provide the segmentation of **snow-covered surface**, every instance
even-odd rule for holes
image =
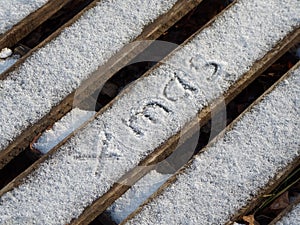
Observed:
[[[18,61],[19,57],[18,55],[14,55],[5,59],[0,59],[0,74],[7,70],[9,68],[13,65]]]
[[[200,110],[206,105],[229,88],[231,84],[250,68],[253,63],[260,58],[297,25],[300,23],[298,15],[300,7],[297,0],[281,1],[283,0],[254,1],[242,0],[230,9],[211,26],[203,31],[191,42],[172,56],[167,63],[136,83],[129,92],[125,94],[108,110],[98,117],[84,129],[72,138],[47,160],[17,188],[7,193],[1,197],[0,213],[2,221],[8,219],[19,221],[24,217],[30,217],[42,224],[63,224],[80,215],[82,211],[98,197],[102,195],[125,173],[135,166],[164,141],[175,133]],[[100,63],[104,60],[99,53],[100,46],[110,51],[106,56],[110,55],[124,43],[130,39],[128,33],[111,23],[101,23],[100,14],[105,22],[110,17],[116,23],[125,21],[120,19],[121,14],[126,17],[157,14],[168,7],[156,7],[157,4],[163,6],[171,2],[161,1],[127,1],[116,1],[120,7],[112,7],[111,2],[104,1],[83,18],[76,30],[77,23],[65,32],[51,44],[42,49],[26,62],[20,71],[1,84],[1,94],[6,101],[0,103],[1,124],[5,124],[0,132],[2,145],[11,140],[15,132],[7,134],[6,129],[16,126],[17,130],[35,121],[70,91],[77,87],[81,80]],[[100,38],[113,37],[108,44],[86,41],[86,45],[77,46],[75,40],[86,40],[87,36],[93,36],[96,32],[99,39],[99,24],[104,28],[108,26],[106,35]],[[291,150],[282,156],[287,160],[295,155],[293,145],[297,144],[294,138],[296,127],[291,135],[282,142],[291,140],[290,149],[282,147],[281,151]],[[11,114],[16,106],[8,103],[14,100],[21,103],[22,121],[19,112],[12,116],[12,121],[8,122],[1,116]],[[244,175],[249,176],[259,170],[260,159],[256,158],[261,152],[255,155],[257,164],[249,166],[255,169]],[[140,19],[134,19],[129,30],[136,29],[141,30],[144,23],[139,24]],[[287,104],[290,90],[286,94],[284,113],[288,115],[291,104]],[[37,75],[47,74],[43,80],[37,79]],[[89,18],[100,23],[87,23]],[[287,121],[283,125],[279,131],[285,128]],[[90,32],[85,31],[87,27],[91,28]],[[157,12],[151,8],[160,8]],[[215,73],[215,64],[219,65]],[[238,171],[241,165],[235,165]],[[261,156],[270,157],[269,153]],[[114,9],[118,12],[113,16]],[[96,13],[100,8],[102,13]],[[19,99],[22,95],[27,97]],[[27,124],[23,122],[27,118]],[[268,143],[266,147],[273,145]]]
[[[66,29],[60,36],[43,48],[39,50],[26,60],[20,67],[18,71],[14,71],[7,79],[0,81],[0,151],[9,145],[8,144],[24,130],[36,122],[48,113],[54,105],[56,105],[79,86],[81,82],[125,45],[142,33],[143,28],[161,15],[169,10],[178,0],[172,0],[103,0],[95,7],[86,12],[76,23]]]
[[[279,221],[275,224],[278,225],[299,225],[300,223],[300,204],[297,205],[286,215]]]
[[[35,11],[49,1],[47,0],[0,0],[0,35],[4,33],[10,29],[16,24],[19,22],[31,13]]]
[[[4,59],[7,58],[13,54],[11,53],[13,53],[11,49],[7,48],[3,48],[0,52],[0,59]]]
[[[177,175],[177,180],[163,191],[163,193],[143,207],[141,212],[126,224],[190,224],[224,224],[242,207],[266,185],[268,181],[300,154],[299,149],[300,142],[299,138],[300,132],[300,67],[286,81],[281,83],[257,105],[248,112],[221,138],[211,146],[207,148],[206,152],[197,156],[191,165],[181,174]]]
[[[81,126],[97,112],[93,111],[89,111],[81,110],[77,108],[74,108],[60,120],[55,123],[52,128],[44,132],[41,136],[33,146],[34,148],[38,150],[42,153],[45,154],[49,151],[65,138],[75,130]]]
[[[146,175],[135,184],[123,195],[112,204],[107,210],[110,214],[111,218],[117,223],[121,222],[129,215],[133,212],[149,197],[172,175],[170,174],[163,174],[159,173],[153,170]]]

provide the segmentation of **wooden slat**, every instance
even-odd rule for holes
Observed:
[[[12,47],[35,29],[58,11],[71,0],[49,0],[46,4],[34,12],[33,12],[21,21],[15,25],[9,30],[7,32],[0,36],[0,49],[7,47],[11,48]]]
[[[197,118],[186,126],[183,131],[169,139],[169,140],[157,149],[153,153],[140,163],[140,167],[131,171],[131,172],[124,177],[128,177],[132,180],[136,181],[148,171],[140,168],[151,168],[152,165],[160,161],[170,155],[174,150],[180,137],[181,141],[183,133],[187,138],[192,135],[199,126],[199,120],[201,124],[207,122],[210,116],[210,111],[218,108],[219,104],[217,101],[210,109],[206,108],[197,115]],[[225,95],[225,101],[228,102],[242,90],[242,88],[246,86],[254,79],[266,68],[270,65],[277,59],[284,54],[291,45],[298,41],[300,37],[299,30],[295,29],[292,33],[287,36],[272,50],[261,59],[256,62],[251,70],[245,74],[243,76],[239,81],[237,81]],[[89,222],[108,207],[111,203],[122,195],[129,187],[119,184],[115,184],[108,192],[96,201],[89,207],[85,211],[77,220],[72,222],[74,224],[85,224]],[[30,173],[40,166],[38,165],[47,159],[52,154],[72,136],[78,132],[77,130],[76,132],[67,138],[22,174],[3,189],[0,192],[0,196],[23,182],[21,181]],[[120,96],[100,111],[98,115],[107,109],[118,100]],[[74,102],[72,94],[68,96],[72,101],[68,102]],[[144,75],[146,76],[154,70],[155,68]],[[194,36],[185,42],[186,45]],[[86,89],[84,88],[81,91],[83,94]],[[113,65],[116,65],[112,62],[109,62]],[[129,87],[126,91],[130,91]],[[112,68],[111,66],[106,71]],[[201,29],[197,34],[202,31]],[[211,21],[208,25],[212,23]]]
[[[26,59],[32,55],[36,51],[44,46],[59,35],[65,28],[70,26],[74,23],[88,10],[95,6],[101,0],[95,0],[82,10],[75,16],[73,18],[58,29],[49,36],[35,47],[27,52],[27,53],[20,58],[16,63],[1,74],[0,75],[0,80],[3,80],[7,78],[10,74],[12,72],[19,69],[20,66],[24,63]],[[72,0],[78,2],[83,1],[85,0]],[[67,0],[65,5],[69,2],[71,1],[69,0]],[[1,164],[0,162],[0,166],[1,168]],[[62,5],[61,9],[63,7]],[[58,11],[57,9],[56,12]],[[52,0],[54,1],[56,0]]]
[[[29,127],[10,144],[7,148],[0,151],[0,169],[4,167],[10,160],[16,156],[26,148],[34,138],[35,136],[44,131],[47,127],[52,126],[54,122],[62,118],[67,112],[71,110],[74,105],[74,97],[76,93],[76,99],[82,98],[83,99],[95,91],[119,70],[130,61],[151,44],[151,41],[141,43],[137,41],[151,40],[156,39],[185,15],[199,4],[203,0],[192,0],[187,3],[186,0],[179,0],[170,11],[163,15],[162,15],[151,24],[146,27],[140,36],[136,38],[136,44],[131,45],[124,48],[107,62],[104,66],[102,66],[93,74],[90,77],[79,89],[70,94],[55,107],[51,111],[35,124]],[[80,17],[86,10],[77,15],[74,19],[64,26],[65,27],[70,25]],[[55,36],[59,34],[57,32],[47,39],[40,45],[43,45]],[[9,71],[16,69],[23,61],[20,61],[16,66]],[[98,2],[96,1],[87,8],[89,8]],[[8,72],[7,74],[3,76],[9,76]],[[28,55],[32,54],[32,50]]]
[[[243,75],[242,78],[232,85],[228,92],[224,94],[224,98],[216,100],[213,105],[210,106],[199,112],[198,116],[186,126],[178,133],[172,137],[141,162],[138,167],[134,169],[120,179],[120,180],[127,179],[134,183],[147,173],[153,168],[152,166],[165,159],[177,149],[179,140],[181,142],[186,140],[196,133],[199,127],[203,125],[209,121],[211,112],[217,112],[222,105],[224,100],[226,104],[227,104],[266,69],[285,53],[289,48],[300,40],[300,33],[298,29],[296,29],[278,44],[267,54],[261,59],[254,64],[250,71]],[[102,212],[130,188],[129,187],[121,184],[115,184],[106,194],[101,197],[90,206],[85,211],[73,224],[80,224],[84,222],[86,218],[92,217],[93,218]],[[109,108],[119,98],[117,97],[113,102],[103,109]],[[146,73],[145,77],[157,68],[156,67]],[[191,37],[185,44],[189,42],[194,37]]]
[[[212,146],[220,139],[224,137],[225,133],[231,130],[240,119],[256,105],[260,103],[264,99],[266,95],[273,91],[276,86],[288,77],[290,76],[291,72],[300,67],[300,61],[292,68],[274,84],[257,99],[246,109],[233,121],[226,127],[226,129],[219,133],[209,144],[196,155],[182,168],[171,177],[150,197],[137,209],[126,218],[120,225],[124,225],[128,221],[135,217],[139,213],[141,212],[142,208],[159,196],[161,194],[172,184],[177,180],[177,177],[184,173],[192,164],[194,159]],[[262,198],[258,198],[266,194],[270,194],[292,171],[300,165],[300,157],[297,157],[290,165],[283,169],[272,179],[269,182],[264,189],[260,190],[258,197],[256,197],[251,200],[247,207],[241,209],[239,213],[233,216],[230,221],[225,224],[232,225],[234,220],[235,221],[241,220],[243,215],[248,215],[258,203],[258,201],[262,201]]]
[[[276,225],[277,221],[278,222],[291,211],[292,211],[293,208],[300,204],[300,197],[297,198],[297,199],[284,210],[270,223],[268,224],[271,225]]]
[[[297,157],[291,164],[278,173],[276,177],[271,180],[270,181],[263,190],[260,190],[260,192],[257,197],[253,198],[248,204],[248,205],[240,209],[240,211],[235,215],[231,218],[232,219],[225,224],[227,225],[233,225],[235,220],[236,221],[242,220],[243,215],[249,215],[249,214],[255,207],[263,202],[265,198],[263,196],[271,194],[281,182],[285,180],[291,172],[297,168],[300,164],[300,157]]]
[[[291,45],[299,40],[299,31],[296,30],[287,36],[272,50],[261,59],[255,63],[252,69],[242,77],[239,81],[235,83],[225,96],[225,101],[228,102],[241,91],[241,87],[246,86],[266,68],[282,55]],[[185,129],[179,134],[172,137],[165,143],[140,163],[140,166],[150,168],[148,166],[156,163],[164,159],[172,153],[177,145],[178,140],[184,135],[186,138],[190,137],[199,126],[199,121],[201,125],[208,121],[210,115],[210,108],[206,108],[199,113],[197,118],[185,127]],[[83,218],[92,218],[96,215],[104,211],[109,205],[126,191],[128,187],[116,183],[110,191],[99,199],[79,218],[77,222],[80,223]],[[37,126],[35,125],[33,129],[29,128],[26,132],[28,139],[20,138],[18,142],[10,148],[8,152],[18,154],[19,149],[18,146],[25,146],[30,143],[31,138],[36,134],[32,134],[32,130],[37,130],[37,133],[41,131],[47,126],[45,121],[49,119],[55,120],[55,114],[60,113],[61,107],[55,107],[52,111],[49,117],[49,115],[43,120],[46,124],[41,123],[41,125]],[[35,169],[61,146],[72,136],[78,132],[77,130],[76,132],[68,137],[46,155],[38,161],[35,164],[14,180],[7,186],[1,190],[0,195],[8,191],[22,183],[22,179],[24,178]],[[139,170],[133,170],[128,176],[133,180],[137,181],[143,174],[147,173],[147,171],[143,171]],[[73,96],[71,93],[67,99],[63,101],[65,105],[64,109],[72,106]],[[101,110],[98,115],[107,109],[110,108],[119,97],[117,98]],[[219,106],[216,103],[211,109],[212,111]],[[193,37],[186,41],[187,44]],[[145,76],[151,72],[150,70]],[[130,87],[126,90],[129,91]],[[211,24],[211,21],[207,26]],[[200,31],[196,33],[202,32]]]

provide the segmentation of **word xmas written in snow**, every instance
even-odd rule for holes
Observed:
[[[155,132],[160,128],[168,125],[169,122],[177,123],[176,117],[180,117],[181,112],[177,109],[179,102],[184,102],[190,97],[202,94],[200,88],[191,78],[186,75],[188,73],[181,70],[176,70],[172,69],[172,75],[162,88],[160,97],[151,97],[137,101],[135,105],[130,110],[130,115],[127,119],[121,118],[120,130],[126,131],[127,130],[133,134],[127,140],[119,140],[117,133],[111,131],[111,129],[104,123],[104,129],[97,138],[95,149],[92,151],[84,149],[80,149],[75,156],[76,159],[84,161],[94,165],[93,170],[95,175],[100,175],[105,160],[118,160],[123,157],[122,150],[115,146],[117,142],[119,147],[122,146],[131,152],[140,149],[132,144],[134,141],[143,142],[149,132]],[[201,68],[209,71],[211,75],[209,79],[218,79],[218,76],[223,72],[222,67],[215,63],[207,63]],[[192,64],[191,66],[196,66]]]

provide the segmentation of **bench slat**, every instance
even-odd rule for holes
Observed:
[[[22,1],[10,0],[12,1],[1,0],[0,5],[2,5],[0,8],[0,16],[1,20],[0,33],[0,50],[3,48],[8,47],[10,48],[36,28],[45,21],[53,15],[71,0],[38,0]]]
[[[286,209],[276,218],[269,224],[271,225],[295,225],[300,224],[300,198],[298,197],[293,204],[292,204]]]
[[[180,171],[168,181],[157,193],[126,220],[123,224],[224,224],[252,199],[257,197],[261,191],[269,184],[271,179],[281,179],[283,168],[294,162],[299,163],[299,146],[300,122],[298,116],[300,112],[299,104],[300,68],[300,62],[278,84],[273,86],[230,126],[226,130],[225,134],[218,137],[200,154],[193,158],[189,165]]]
[[[143,40],[143,38],[156,38],[170,26],[201,2],[201,0],[190,1],[187,5],[185,0],[171,0],[163,2],[158,1],[131,1],[127,2],[121,1],[106,1],[87,11],[78,21],[66,29],[54,40],[32,54],[18,69],[11,72],[5,79],[0,81],[1,85],[1,99],[0,121],[1,125],[0,130],[0,168],[7,164],[10,160],[28,146],[37,134],[50,126],[72,108],[76,91],[80,84],[92,77],[92,73],[101,66],[105,68],[106,73],[102,80],[108,79],[125,64],[139,52],[129,54],[132,49],[127,48],[127,52],[120,53],[121,49],[133,40]],[[170,22],[166,22],[166,18],[175,18]],[[129,10],[123,12],[127,7]]]
[[[16,207],[9,207],[14,210],[6,213],[22,215],[25,209],[33,214],[38,212],[40,220],[56,220],[67,221],[71,218],[79,218],[73,222],[77,224],[87,221],[100,211],[105,209],[109,203],[124,192],[124,187],[116,185],[113,189],[109,190],[120,177],[133,168],[151,152],[171,136],[175,134],[192,118],[205,107],[205,102],[211,102],[230,87],[234,83],[241,78],[256,61],[261,59],[269,52],[276,55],[271,49],[282,41],[287,41],[283,38],[290,34],[299,23],[294,18],[293,10],[297,11],[297,2],[293,1],[288,4],[284,4],[277,0],[272,0],[272,10],[266,7],[266,3],[257,0],[253,2],[241,1],[226,12],[213,24],[190,39],[183,48],[174,53],[168,60],[166,64],[157,68],[137,82],[115,100],[114,104],[107,107],[98,114],[96,119],[83,130],[79,132],[60,148],[54,149],[26,172],[35,171],[25,179],[25,183],[21,182],[26,173],[17,179],[1,191],[4,204],[0,210],[6,210],[5,204],[16,204],[14,198],[9,197],[13,193],[30,192],[29,196],[19,199]],[[210,60],[221,61],[229,75],[224,77],[222,73],[218,77],[218,84],[223,87],[215,90],[211,88],[216,85],[209,71],[214,68],[208,67],[207,74],[204,69]],[[150,126],[147,120],[143,120],[144,116],[138,121],[131,116],[146,113],[149,109],[155,123],[158,113],[166,119]],[[176,69],[176,65],[186,65],[185,69],[193,75],[194,83],[189,82],[191,78],[188,74],[183,74]],[[272,20],[265,23],[261,23],[265,16],[273,14]],[[96,201],[81,215],[82,211],[94,201]],[[3,194],[19,184],[22,185],[7,193]],[[255,14],[255,20],[245,19]],[[180,92],[172,91],[174,86]],[[236,42],[232,42],[232,37],[236,37]],[[148,126],[140,126],[145,121]],[[129,105],[134,107],[128,112]],[[277,49],[277,53],[281,51],[283,47]],[[175,110],[180,105],[180,111]],[[48,218],[41,218],[43,214]],[[193,92],[198,92],[194,97]],[[221,40],[221,34],[225,34]],[[181,93],[186,91],[188,95]],[[215,45],[215,49],[210,48]]]

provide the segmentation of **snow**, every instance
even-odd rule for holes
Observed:
[[[0,59],[4,59],[7,58],[13,54],[11,53],[13,53],[11,49],[7,48],[3,48],[0,52]]]
[[[0,0],[0,35],[3,34],[10,29],[16,24],[22,20],[31,13],[35,11],[42,6],[48,2],[48,0]]]
[[[125,224],[190,224],[225,224],[238,210],[246,205],[268,182],[272,178],[280,171],[300,155],[299,146],[300,122],[299,118],[300,110],[300,67],[288,79],[288,83],[282,82],[257,105],[240,118],[235,124],[232,129],[227,131],[223,138],[219,139],[202,154],[195,157],[191,165],[182,173],[177,175],[177,180],[169,186],[156,198],[145,205],[140,213]]]
[[[81,126],[93,116],[94,116],[96,112],[94,111],[89,111],[81,110],[77,108],[74,108],[60,120],[55,123],[52,128],[44,132],[39,138],[36,143],[34,143],[33,147],[37,150],[44,154],[48,152],[70,134]]]
[[[279,221],[275,224],[278,225],[299,225],[300,223],[300,204],[297,205],[286,215]]]
[[[4,72],[18,61],[19,57],[18,55],[14,55],[5,59],[0,59],[0,74]]]
[[[8,219],[18,222],[24,217],[29,217],[41,224],[64,224],[79,216],[86,207],[109,190],[112,185],[162,143],[177,132],[206,105],[227,90],[231,84],[242,76],[256,60],[262,57],[279,41],[300,23],[298,15],[300,5],[297,0],[288,1],[270,0],[266,1],[256,0],[251,1],[241,0],[231,8],[211,26],[205,29],[184,47],[176,52],[167,62],[132,86],[129,92],[125,93],[106,111],[73,137],[46,161],[18,187],[2,196],[0,200],[0,222]],[[144,25],[151,21],[150,16],[155,17],[170,8],[173,2],[159,1],[116,1],[103,1],[52,43],[40,50],[25,63],[20,70],[0,84],[1,96],[6,101],[0,101],[0,121],[3,125],[0,129],[2,147],[12,140],[20,128],[27,127],[47,112],[65,96],[77,87],[82,80],[122,46],[140,33]],[[281,144],[276,144],[277,153],[288,161],[296,155],[294,145],[300,145],[295,140],[297,126],[288,138],[277,137]],[[272,161],[276,154],[271,148],[272,155],[267,151],[258,151],[253,157],[258,164],[249,166],[246,162],[233,167],[238,171],[243,164],[254,170],[244,175],[249,178],[266,161],[260,162],[263,157]],[[293,111],[288,99],[294,95],[293,81],[290,81],[286,92],[284,115],[290,115]],[[284,129],[289,135],[288,119],[278,126],[278,131],[273,138]],[[278,156],[274,160],[278,167],[286,164],[276,161],[283,158]],[[217,156],[206,161],[213,163],[223,155]],[[219,171],[216,175],[223,174],[225,178],[230,176]],[[281,111],[270,110],[275,116]],[[225,169],[217,164],[214,169]],[[99,32],[104,30],[108,32],[101,36]],[[266,148],[274,145],[270,142],[266,144]],[[115,26],[115,24],[127,24],[123,26]],[[224,147],[230,153],[234,153],[229,149]],[[6,115],[12,114],[9,120]],[[42,75],[44,79],[36,79]],[[269,118],[276,120],[271,114]],[[201,170],[207,172],[209,177],[209,170]],[[268,175],[268,170],[262,171]],[[113,21],[107,22],[112,17]],[[16,127],[12,132],[11,127]],[[145,20],[135,18],[146,18]]]
[[[111,217],[115,222],[119,224],[121,222],[129,215],[133,212],[149,197],[172,175],[170,174],[163,174],[159,173],[153,170],[142,178],[135,184],[123,195],[112,204],[107,210]]]
[[[123,47],[141,34],[145,26],[169,10],[178,0],[153,0],[149,1],[141,0],[130,0],[126,1],[120,0],[103,0],[95,7],[86,12],[77,22],[63,31],[60,36],[36,52],[23,63],[17,71],[12,72],[8,78],[0,81],[0,151],[4,149],[19,135],[26,129],[49,113],[52,107],[57,105],[69,94],[79,87],[80,83],[90,76],[97,68],[105,63],[111,57]]]

